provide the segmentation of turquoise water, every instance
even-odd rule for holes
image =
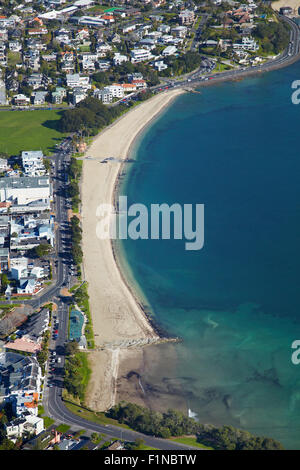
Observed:
[[[82,313],[78,310],[73,309],[70,314],[70,318],[69,337],[70,341],[75,340],[79,342],[82,335],[82,329],[84,322],[84,317]]]
[[[176,347],[176,369],[163,371],[164,380],[179,383],[188,408],[195,412],[201,422],[234,425],[256,433],[280,439],[287,448],[300,448],[300,366],[291,364],[291,343],[300,337],[300,298],[299,285],[300,253],[300,159],[299,138],[300,106],[291,104],[291,82],[300,78],[300,63],[289,68],[237,82],[201,89],[201,94],[187,94],[178,98],[172,105],[144,134],[133,151],[138,161],[133,163],[120,192],[128,196],[129,203],[201,203],[205,204],[205,246],[198,252],[184,250],[184,240],[126,240],[122,242],[122,250],[137,284],[145,296],[157,322],[171,334],[181,336],[184,341]],[[153,371],[164,368],[163,347],[160,364],[153,364]]]

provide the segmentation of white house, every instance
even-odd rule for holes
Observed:
[[[90,82],[90,78],[87,76],[82,76],[78,73],[74,74],[67,74],[66,77],[67,86],[71,88],[76,88],[80,87],[86,89],[90,89],[91,87]]]
[[[112,94],[113,98],[120,98],[124,97],[124,89],[121,85],[115,84],[117,85],[111,85],[104,88],[104,91],[109,92]]]
[[[100,100],[105,104],[111,103],[113,99],[113,95],[111,91],[104,89],[98,89],[94,91],[94,96]]]
[[[40,176],[44,175],[46,171],[45,168],[43,161],[43,152],[41,151],[23,151],[21,156],[22,160],[22,164],[24,171],[27,176]]]
[[[177,48],[174,46],[168,46],[163,50],[162,55],[165,56],[169,56],[173,55],[177,52]]]
[[[114,57],[113,58],[113,63],[115,66],[120,65],[124,62],[128,61],[128,57],[125,55],[123,55],[119,53],[115,53]]]
[[[135,49],[131,51],[131,61],[132,63],[136,63],[148,60],[150,60],[154,57],[153,56],[149,50],[145,49]]]
[[[10,422],[5,425],[6,428],[7,438],[12,440],[17,438],[22,437],[23,433],[27,432],[37,435],[43,431],[44,431],[44,422],[43,418],[35,416],[29,413],[16,419]]]

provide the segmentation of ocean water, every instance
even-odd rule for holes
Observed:
[[[127,196],[129,203],[145,203],[149,208],[151,203],[201,203],[205,205],[205,244],[201,251],[185,251],[184,240],[123,240],[120,251],[123,261],[128,264],[137,286],[142,293],[157,323],[171,334],[182,338],[183,342],[175,347],[176,369],[164,370],[163,347],[159,365],[153,364],[152,376],[158,367],[165,379],[179,383],[188,408],[193,411],[201,422],[234,425],[261,435],[277,438],[288,448],[300,448],[300,367],[291,363],[291,344],[300,334],[300,107],[291,103],[291,82],[300,78],[300,63],[288,68],[241,81],[201,89],[201,94],[186,94],[178,98],[143,134],[131,152],[137,162],[127,165],[128,171],[120,191]]]

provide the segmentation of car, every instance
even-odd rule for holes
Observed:
[[[54,350],[53,352],[53,356],[56,356],[56,352]]]

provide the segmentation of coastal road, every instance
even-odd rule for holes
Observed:
[[[273,70],[287,66],[299,60],[300,58],[300,30],[298,25],[289,18],[281,15],[279,15],[280,19],[288,23],[291,29],[289,46],[280,54],[276,57],[260,65],[240,68],[238,69],[216,73],[209,76],[204,76],[204,70],[199,70],[190,74],[190,78],[186,78],[175,82],[170,79],[167,87],[160,85],[151,88],[153,92],[157,92],[161,89],[177,88],[195,88],[201,86],[206,86],[225,81],[240,79],[252,75]]]
[[[133,431],[110,425],[100,425],[84,419],[74,414],[66,408],[61,398],[61,390],[57,387],[56,387],[51,390],[48,400],[48,416],[54,418],[57,422],[69,424],[74,430],[84,429],[93,432],[104,434],[110,439],[120,439],[133,442],[138,438],[143,439],[146,445],[161,450],[205,450],[203,449],[197,448],[159,438],[158,438]]]

